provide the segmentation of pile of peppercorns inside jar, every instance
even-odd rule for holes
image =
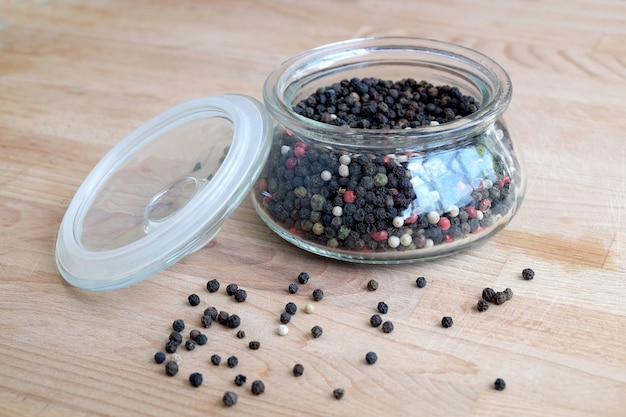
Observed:
[[[426,249],[474,237],[485,230],[501,224],[500,220],[512,211],[516,197],[508,157],[511,145],[505,125],[497,121],[490,128],[475,136],[428,149],[386,152],[372,151],[355,152],[338,149],[297,136],[288,130],[281,131],[257,187],[257,203],[271,221],[298,239],[333,250],[365,253]],[[426,126],[436,126],[459,119],[477,110],[478,106],[471,97],[463,96],[456,88],[406,80],[394,83],[375,79],[352,79],[321,89],[295,106],[293,111],[315,120],[339,126],[376,129],[401,128],[406,130]]]

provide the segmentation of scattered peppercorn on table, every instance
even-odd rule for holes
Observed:
[[[626,5],[621,1],[468,2],[332,1],[306,2],[161,1],[99,2],[13,0],[0,2],[0,307],[0,358],[0,416],[195,416],[199,415],[408,416],[624,416],[626,405],[626,107]],[[300,250],[271,232],[254,210],[251,198],[245,198],[209,244],[142,282],[118,290],[91,292],[72,287],[58,274],[53,248],[61,220],[83,179],[109,149],[145,121],[183,101],[226,93],[240,93],[260,99],[263,83],[272,69],[291,56],[326,43],[369,36],[407,36],[437,39],[470,47],[492,58],[505,68],[514,83],[513,100],[506,114],[507,125],[524,160],[528,188],[521,210],[506,228],[482,244],[442,259],[398,265],[366,265],[332,260]]]

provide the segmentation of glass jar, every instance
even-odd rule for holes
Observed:
[[[253,203],[259,215],[272,230],[291,243],[315,254],[346,261],[368,263],[397,263],[436,258],[467,248],[491,236],[508,224],[519,208],[525,191],[525,180],[518,155],[502,116],[511,99],[512,87],[509,77],[500,65],[478,52],[454,44],[411,38],[370,38],[342,42],[320,47],[295,56],[277,67],[266,80],[263,92],[265,105],[276,124],[269,156],[253,193]],[[473,97],[478,110],[442,124],[425,120],[420,127],[369,129],[333,125],[305,117],[293,111],[295,104],[316,94],[330,96],[323,89],[329,85],[337,90],[370,78],[386,80],[423,80],[435,86],[455,87],[455,94]],[[357,94],[355,101],[365,97]]]

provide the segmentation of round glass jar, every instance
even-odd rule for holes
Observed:
[[[525,180],[517,153],[502,117],[510,102],[512,90],[510,79],[502,67],[481,53],[453,44],[413,38],[367,38],[335,43],[302,53],[284,62],[268,76],[263,90],[265,105],[276,124],[270,153],[253,194],[253,203],[262,220],[283,238],[301,248],[316,254],[345,261],[368,263],[397,263],[436,258],[467,248],[491,236],[509,223],[521,204],[525,189]],[[370,129],[333,125],[305,117],[294,111],[295,104],[317,94],[326,96],[326,105],[333,103],[326,87],[339,89],[368,78],[396,81],[405,80],[425,81],[436,87],[445,86],[455,87],[456,93],[475,98],[476,111],[444,123],[429,122],[417,127]],[[357,101],[362,98],[377,101],[371,88],[369,92],[352,97]],[[396,100],[411,100],[411,93],[397,92]],[[324,99],[308,102],[313,106]]]

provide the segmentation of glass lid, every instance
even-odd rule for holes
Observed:
[[[64,279],[74,286],[90,290],[105,290],[123,287],[144,279],[172,265],[186,255],[204,246],[216,235],[223,223],[241,202],[258,176],[267,157],[272,137],[272,124],[266,109],[255,99],[240,95],[220,95],[186,102],[157,116],[133,132],[118,144],[98,163],[79,188],[69,206],[61,223],[56,244],[57,267]]]

